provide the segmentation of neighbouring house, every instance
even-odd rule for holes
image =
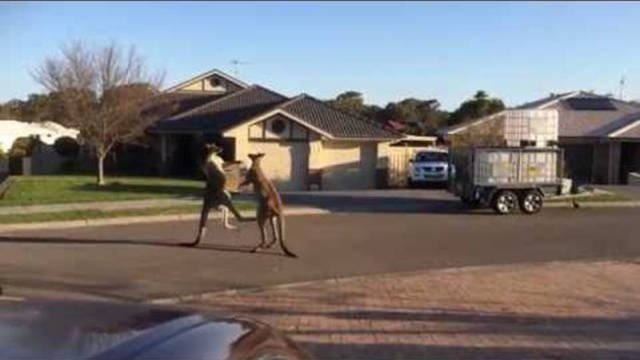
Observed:
[[[374,121],[355,117],[331,107],[314,97],[304,94],[293,97],[288,97],[258,85],[250,85],[217,70],[212,70],[165,90],[161,96],[175,103],[175,110],[170,116],[157,122],[148,129],[158,156],[159,171],[164,174],[193,176],[198,173],[198,162],[203,143],[214,141],[223,147],[222,157],[227,161],[240,161],[249,166],[248,154],[259,152],[266,153],[262,163],[265,173],[281,190],[307,190],[313,185],[323,189],[362,189],[373,188],[386,181],[387,155],[390,143],[403,137],[397,133],[386,129]]]
[[[64,159],[55,152],[53,145],[58,138],[65,137],[70,137],[76,140],[80,131],[74,129],[68,128],[54,122],[24,122],[16,120],[0,120],[0,148],[3,152],[8,153],[16,139],[24,137],[36,137],[39,141],[31,157],[23,160],[18,159],[21,163],[20,169],[19,173],[28,174],[48,174],[57,172]],[[4,163],[0,160],[0,172],[7,172],[9,169],[8,161]]]
[[[16,120],[0,120],[0,148],[8,152],[17,138],[33,136],[39,137],[40,141],[48,145],[53,145],[58,138],[66,136],[76,138],[80,134],[78,130],[67,128],[54,122],[24,122]]]
[[[575,91],[567,93],[556,94],[524,104],[515,108],[520,110],[553,109],[558,110],[558,146],[564,150],[564,174],[578,183],[611,184],[627,184],[628,173],[640,171],[640,104],[624,101],[610,97],[583,91]],[[448,140],[465,133],[469,134],[474,130],[486,125],[499,118],[501,113],[454,126],[444,130],[443,134]]]

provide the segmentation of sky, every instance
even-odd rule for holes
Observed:
[[[47,57],[58,54],[61,45],[76,40],[98,46],[115,41],[124,46],[135,45],[151,69],[166,71],[165,85],[169,86],[214,68],[234,74],[233,58],[248,63],[237,66],[238,77],[248,83],[260,84],[290,96],[304,92],[319,98],[329,98],[349,89],[364,93],[366,102],[381,105],[408,97],[439,100],[444,110],[452,110],[480,89],[503,99],[509,107],[555,93],[580,89],[618,95],[620,78],[626,76],[623,98],[640,100],[640,3],[552,2],[457,2],[453,3],[383,2],[241,2],[217,3],[195,2],[60,2],[0,2],[0,36],[4,50],[0,58],[0,102],[43,91],[29,73]]]

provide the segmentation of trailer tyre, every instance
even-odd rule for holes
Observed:
[[[518,206],[518,197],[513,191],[509,190],[503,190],[499,192],[494,196],[492,207],[494,211],[498,214],[503,215],[509,214],[515,211]]]
[[[539,191],[535,190],[529,190],[523,192],[520,197],[519,201],[520,209],[523,213],[531,215],[540,212],[543,206],[543,198]]]

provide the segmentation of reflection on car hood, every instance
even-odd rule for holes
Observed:
[[[251,359],[273,353],[282,354],[283,358],[300,359],[308,357],[289,340],[264,324],[245,319],[216,317],[209,314],[144,305],[100,302],[76,302],[46,301],[13,302],[1,301],[0,306],[0,359],[146,359],[169,358],[194,359]]]

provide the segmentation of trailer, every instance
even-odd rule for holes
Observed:
[[[561,189],[562,150],[557,148],[527,147],[523,148],[511,147],[464,147],[450,150],[450,168],[452,172],[450,178],[449,189],[465,203],[471,206],[481,206],[490,207],[498,214],[509,214],[514,212],[519,208],[524,214],[535,214],[542,209],[545,196],[559,193]]]

